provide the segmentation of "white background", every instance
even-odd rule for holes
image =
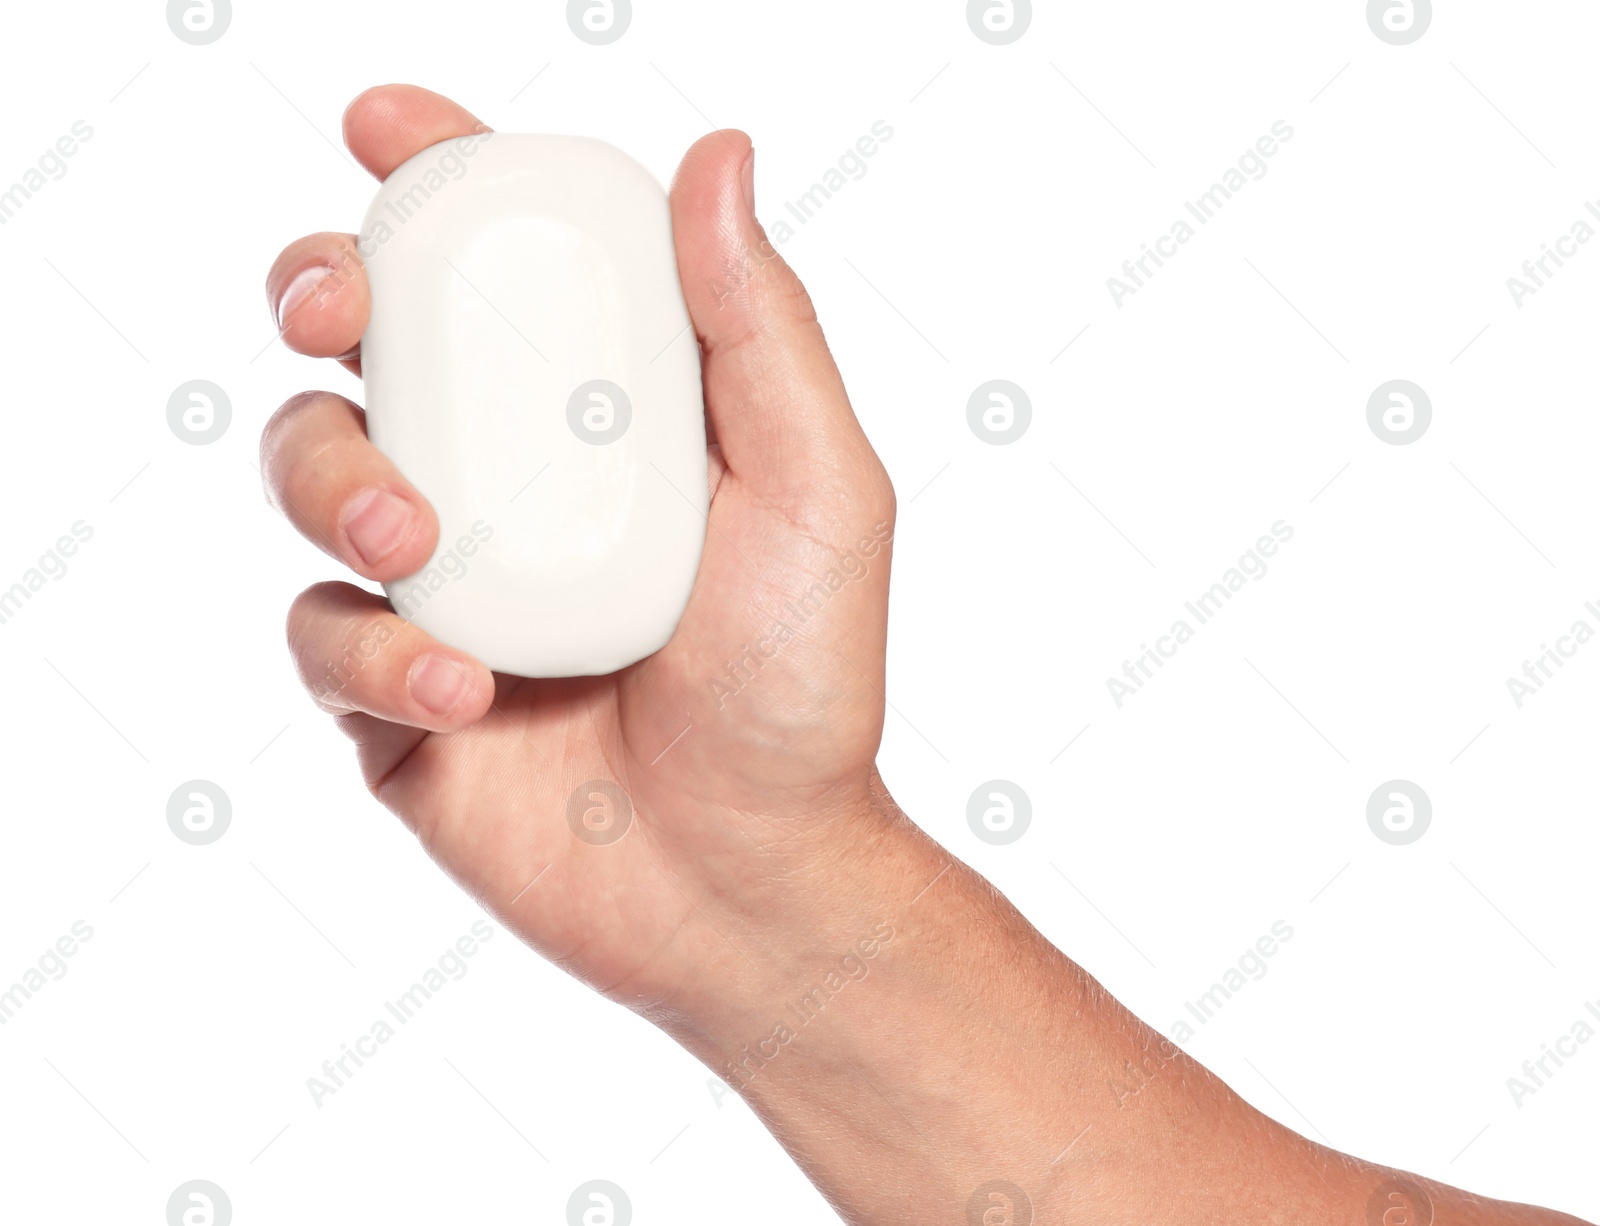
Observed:
[[[835,1220],[738,1099],[716,1100],[698,1063],[497,931],[470,968],[320,1110],[305,1083],[480,916],[360,785],[350,748],[296,686],[282,641],[288,601],[336,568],[265,506],[254,466],[260,426],[284,398],[311,385],[360,396],[353,378],[278,348],[260,286],[273,255],[303,232],[356,228],[374,186],[338,148],[341,110],[366,85],[409,80],[454,96],[499,129],[593,134],[629,150],[663,178],[712,122],[754,134],[760,214],[770,225],[879,119],[894,137],[783,249],[810,287],[860,414],[900,491],[883,773],[901,804],[1142,1016],[1164,1030],[1278,919],[1295,936],[1186,1046],[1264,1111],[1333,1146],[1489,1193],[1600,1218],[1594,1163],[1600,1042],[1517,1106],[1505,1082],[1600,998],[1594,881],[1598,644],[1517,709],[1505,681],[1600,599],[1593,543],[1598,242],[1517,307],[1505,283],[1600,198],[1592,87],[1600,15],[1590,3],[1449,3],[1413,46],[1375,38],[1358,1],[1042,5],[1023,39],[997,48],[972,35],[959,2],[637,2],[632,29],[607,48],[575,39],[558,3],[240,2],[224,38],[195,48],[170,33],[161,2],[7,6],[0,187],[22,175],[79,119],[94,136],[0,231],[8,437],[0,452],[0,588],[15,582],[79,519],[94,537],[1,631],[8,845],[0,867],[0,987],[82,919],[95,935],[0,1031],[4,1200],[18,1221],[159,1222],[174,1187],[200,1177],[226,1188],[238,1222],[562,1221],[570,1190],[593,1177],[626,1187],[639,1222]],[[1142,692],[1116,708],[1105,683],[1279,519],[1294,539]],[[1105,283],[1280,119],[1294,138],[1141,292],[1115,305]],[[991,778],[1014,779],[1033,798],[1033,827],[1010,847],[981,844],[965,824],[968,794]],[[235,817],[219,843],[192,848],[166,828],[167,796],[195,777],[226,789]],[[1035,416],[1021,441],[991,447],[966,426],[966,397],[994,377],[1026,388]],[[1421,841],[1395,848],[1367,829],[1367,796],[1394,777],[1426,789],[1435,817]],[[1420,442],[1392,447],[1367,427],[1368,394],[1397,377],[1428,390],[1434,422]],[[227,389],[233,425],[209,447],[180,442],[165,421],[168,394],[193,378]]]

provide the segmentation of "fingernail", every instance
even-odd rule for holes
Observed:
[[[754,166],[755,151],[752,146],[742,165],[742,183],[743,193],[747,209],[753,217],[755,213],[755,189]]]
[[[410,532],[414,517],[413,509],[407,501],[385,490],[375,489],[361,492],[346,505],[342,519],[344,532],[364,562],[370,566],[376,564],[394,550]]]
[[[278,309],[278,319],[280,331],[295,311],[315,294],[318,288],[334,271],[330,266],[318,265],[307,269],[296,275],[285,289],[280,299]]]
[[[466,667],[446,657],[426,654],[413,665],[408,684],[411,695],[421,706],[438,715],[448,715],[457,707],[469,686],[469,675]]]

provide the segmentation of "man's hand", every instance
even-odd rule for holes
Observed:
[[[657,1022],[739,1090],[847,1221],[875,1226],[938,1223],[1206,1226],[1244,1222],[1381,1226],[1556,1226],[1576,1218],[1479,1199],[1333,1153],[1267,1118],[1114,1001],[990,887],[901,815],[878,778],[893,490],[856,420],[803,288],[766,241],[752,210],[751,145],[731,130],[704,138],[687,153],[670,195],[681,280],[703,356],[712,493],[705,554],[688,608],[669,645],[613,677],[533,681],[498,676],[396,617],[384,600],[348,583],[319,584],[295,601],[288,632],[301,677],[357,744],[368,787],[414,829],[430,852],[513,930],[562,966]],[[270,496],[307,537],[370,581],[409,576],[432,556],[438,525],[425,500],[366,439],[362,410],[333,393],[306,393],[283,407],[264,432],[263,467]],[[358,375],[369,298],[353,236],[326,233],[294,242],[275,263],[267,283],[286,343],[301,353],[338,359]],[[368,91],[345,116],[349,149],[380,179],[432,143],[486,130],[456,104],[413,87]]]
[[[703,358],[712,496],[703,560],[688,608],[668,647],[615,676],[535,681],[498,675],[398,618],[385,600],[347,582],[315,585],[293,604],[287,633],[301,677],[357,744],[368,788],[407,823],[444,868],[541,952],[609,995],[641,1010],[688,1007],[721,965],[749,957],[736,940],[785,914],[797,878],[825,869],[832,829],[866,811],[881,722],[893,489],[854,415],[803,286],[768,243],[753,213],[753,151],[747,136],[732,130],[706,136],[686,154],[670,195],[680,276]],[[369,580],[389,581],[421,570],[437,543],[437,522],[425,498],[367,441],[362,410],[335,393],[304,393],[283,406],[263,433],[262,466],[270,497],[304,535]],[[266,285],[286,343],[303,354],[340,358],[357,373],[370,300],[354,235],[326,233],[293,242],[275,262]],[[430,144],[488,130],[458,105],[419,88],[396,86],[368,90],[347,110],[344,134],[352,152],[379,180]],[[632,824],[616,843],[585,842],[568,826],[569,805],[601,840]]]

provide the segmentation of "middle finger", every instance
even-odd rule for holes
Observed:
[[[432,554],[438,537],[437,518],[428,502],[366,436],[364,412],[345,398],[326,392],[306,392],[288,401],[267,424],[261,439],[261,469],[269,498],[305,537],[367,578],[382,581],[397,579],[423,569]]]

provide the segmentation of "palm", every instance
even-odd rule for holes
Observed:
[[[486,719],[462,732],[427,735],[381,785],[380,796],[414,828],[438,861],[543,952],[597,987],[637,1004],[664,999],[709,942],[739,944],[699,918],[708,867],[720,879],[770,869],[770,861],[753,853],[790,834],[786,824],[868,775],[881,731],[882,595],[886,589],[887,553],[880,553],[854,578],[801,626],[786,608],[857,546],[855,538],[826,542],[753,499],[732,474],[723,477],[712,502],[705,555],[688,610],[670,644],[658,654],[612,676],[538,681],[499,675],[494,709]],[[596,827],[587,843],[568,820],[574,792]],[[619,783],[628,799],[620,809],[585,786],[595,781]],[[774,783],[793,798],[791,813],[772,813]],[[780,623],[798,632],[781,644],[771,631]]]

